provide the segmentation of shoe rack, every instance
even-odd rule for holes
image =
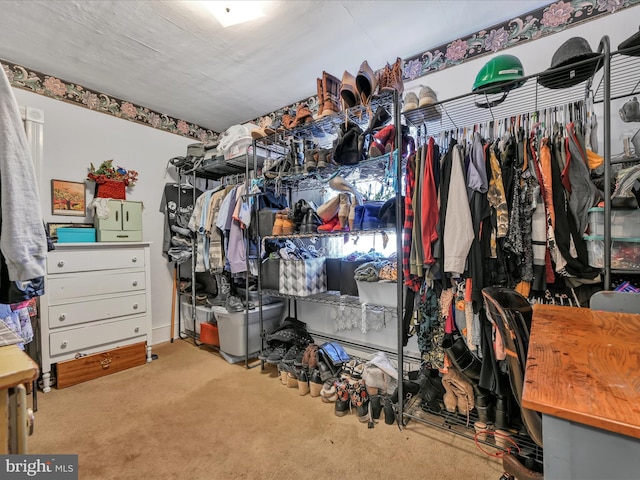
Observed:
[[[336,113],[323,116],[314,120],[254,141],[254,151],[271,149],[285,156],[288,152],[291,138],[302,141],[313,139],[318,148],[331,148],[341,126],[347,120],[356,124],[364,131],[378,108],[385,108],[391,117],[390,125],[400,125],[400,94],[395,90],[371,97],[369,105],[358,105]],[[387,154],[363,160],[354,165],[343,165],[329,164],[324,168],[311,172],[296,172],[290,171],[279,174],[273,178],[263,178],[264,185],[288,193],[290,206],[293,193],[310,192],[326,189],[328,180],[338,175],[348,179],[357,178],[357,183],[373,180],[381,180],[386,174],[393,176],[397,179],[401,178],[403,167],[401,161],[393,161],[392,154]],[[344,242],[346,238],[354,238],[375,236],[391,238],[395,234],[398,265],[401,266],[401,209],[402,203],[400,189],[396,191],[396,228],[384,228],[351,232],[339,231],[302,233],[287,235],[270,235],[258,239],[261,248],[268,239],[286,238],[295,240],[325,242]],[[358,297],[343,295],[336,291],[331,291],[303,297],[282,294],[275,290],[265,290],[258,274],[259,307],[262,312],[262,294],[285,299],[289,302],[289,312],[298,310],[298,302],[303,301],[322,305],[354,308],[360,311],[361,307]],[[308,329],[311,335],[322,340],[337,341],[356,350],[373,352],[382,350],[395,357],[397,353],[395,347],[386,351],[378,346],[369,345],[359,341],[350,341],[343,338],[337,338],[325,333],[314,331],[311,324]],[[403,301],[402,280],[398,279],[397,307],[379,307],[387,310],[396,309],[397,317],[401,322]],[[396,128],[395,145],[402,145],[401,128]],[[260,328],[262,332],[262,314],[260,314]]]
[[[254,144],[254,149],[230,159],[225,159],[220,156],[206,160],[204,159],[194,162],[196,168],[178,169],[179,184],[189,180],[190,185],[196,186],[198,179],[204,179],[206,191],[219,185],[235,185],[245,183],[245,189],[248,193],[251,180],[262,166],[268,151],[259,147],[256,151]],[[195,287],[196,271],[196,240],[192,238],[191,249],[192,253],[188,270],[192,284],[191,291],[181,292],[179,286],[180,281],[176,282],[178,333],[180,339],[192,341],[195,346],[201,346],[200,335],[196,330],[197,318],[197,307],[201,307],[198,303]],[[182,314],[181,301],[185,296],[188,300],[190,305],[190,324],[194,326],[193,331],[186,330]],[[259,365],[250,363],[249,353],[249,338],[248,333],[245,337],[245,349],[244,363],[246,368],[252,368]],[[245,254],[247,272],[251,272],[250,263],[250,247],[248,241]],[[249,305],[249,289],[250,279],[248,274],[245,281],[246,305]],[[250,312],[245,308],[245,324],[247,333],[250,325],[249,317]],[[181,265],[175,263],[174,268],[179,281],[181,271]],[[193,188],[192,204],[195,205],[196,197],[196,188]],[[207,344],[210,347],[222,353],[219,347]],[[178,211],[180,211],[180,196],[178,196]]]

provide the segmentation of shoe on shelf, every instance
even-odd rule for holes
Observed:
[[[346,70],[343,75],[342,80],[340,87],[340,96],[342,101],[346,108],[350,108],[354,107],[360,103],[356,81],[355,77]]]
[[[240,297],[236,295],[229,295],[226,300],[224,305],[226,310],[230,313],[237,313],[245,311],[245,306],[242,301]]]
[[[288,349],[288,345],[284,343],[278,343],[273,349],[266,359],[266,362],[270,364],[277,364],[281,363],[282,359],[284,356]]]
[[[258,359],[264,362],[266,362],[267,359],[274,349],[274,346],[269,345],[263,349],[258,355]]]
[[[372,96],[375,94],[378,81],[377,76],[366,60],[362,62],[362,63],[355,79],[358,93],[360,97],[360,102],[364,105],[368,105]]]
[[[285,353],[282,358],[282,362],[289,365],[293,365],[297,356],[303,352],[305,347],[301,346],[297,344],[292,344],[289,348]]]
[[[395,138],[396,130],[394,125],[391,124],[386,126],[374,134],[372,141],[369,148],[369,156],[372,158],[381,156],[392,151]]]
[[[419,99],[417,95],[413,92],[408,92],[405,96],[404,101],[404,105],[403,112],[407,112],[418,108],[419,106]]]
[[[329,232],[334,231],[336,227],[340,228],[340,225],[338,215],[335,215],[330,221],[319,226],[317,229],[318,232]]]
[[[324,71],[323,72],[323,77],[319,84],[322,88],[322,96],[323,102],[318,111],[318,117],[322,117],[340,112],[340,89],[341,83],[338,78]]]

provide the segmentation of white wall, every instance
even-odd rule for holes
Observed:
[[[151,242],[151,275],[153,343],[159,343],[170,339],[171,299],[173,269],[161,252],[165,217],[159,212],[164,184],[174,180],[165,172],[169,158],[186,154],[186,146],[196,141],[145,126],[22,90],[13,89],[19,105],[41,109],[44,113],[44,155],[42,167],[41,204],[45,222],[93,222],[92,217],[51,216],[51,191],[50,182],[51,178],[83,182],[91,162],[97,167],[102,161],[113,159],[115,164],[140,172],[138,183],[127,192],[127,199],[144,202],[143,219],[143,240]],[[94,183],[87,182],[87,204],[93,197]]]

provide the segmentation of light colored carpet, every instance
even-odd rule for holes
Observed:
[[[333,404],[324,404],[319,397],[300,396],[297,389],[290,389],[280,383],[275,366],[246,370],[243,364],[231,365],[210,349],[196,347],[184,340],[153,347],[160,359],[149,364],[71,387],[39,395],[34,436],[29,438],[29,453],[55,454],[78,453],[80,479],[207,479],[353,479],[358,478],[464,480],[498,479],[502,472],[499,461],[484,454],[468,439],[412,421],[402,432],[396,425],[385,425],[383,418],[371,430],[352,414],[341,418],[334,416]]]

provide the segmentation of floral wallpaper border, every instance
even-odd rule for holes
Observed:
[[[484,55],[490,54],[528,41],[537,39],[604,15],[610,14],[639,3],[640,0],[576,0],[566,1],[560,0],[508,21],[482,30],[467,37],[461,38],[414,56],[404,59],[403,80],[412,80]]]
[[[524,14],[509,21],[486,28],[467,37],[457,39],[422,53],[403,59],[403,81],[410,81],[462,63],[475,58],[493,53],[552,34],[608,14],[614,13],[629,7],[640,4],[640,0],[575,0],[567,1],[559,0],[548,5]],[[258,125],[268,117],[273,125],[279,125],[283,114],[289,113],[294,115],[300,105],[306,104],[314,114],[318,111],[318,97],[314,95],[295,103],[281,108],[276,111],[251,121]]]
[[[0,63],[12,86],[33,92],[100,112],[182,136],[192,138],[205,143],[217,141],[219,135],[218,133],[195,124],[187,122],[133,103],[70,82],[0,59]]]

